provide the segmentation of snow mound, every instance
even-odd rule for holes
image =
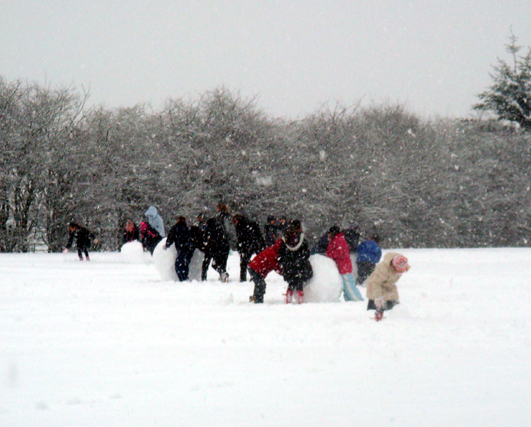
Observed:
[[[178,277],[175,270],[175,261],[177,257],[177,252],[173,244],[165,250],[164,248],[166,243],[167,238],[163,238],[155,248],[153,254],[153,258],[154,264],[161,277],[162,281],[177,281]]]
[[[120,252],[120,257],[122,262],[134,264],[140,263],[144,261],[144,253],[143,248],[141,242],[136,241],[126,243],[121,247]]]
[[[323,255],[315,254],[310,257],[310,262],[313,269],[313,277],[304,288],[305,302],[337,302],[342,295],[343,289],[343,283],[335,262],[331,259]]]
[[[410,311],[408,307],[403,305],[404,304],[400,304],[396,306],[390,311],[385,313],[390,316],[391,316],[396,319],[409,320],[414,318]]]

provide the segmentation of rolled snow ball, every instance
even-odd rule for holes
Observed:
[[[313,277],[307,284],[304,289],[305,302],[337,302],[341,297],[343,290],[343,283],[335,262],[331,259],[323,255],[315,254],[310,257],[310,261],[313,271]]]
[[[120,250],[120,257],[123,262],[130,263],[134,264],[143,262],[144,258],[144,254],[142,244],[138,241],[133,241],[124,244]]]
[[[158,244],[155,248],[153,254],[153,261],[155,266],[161,277],[162,281],[177,281],[178,277],[175,270],[175,261],[177,257],[177,252],[173,243],[169,248],[165,249],[166,239],[167,238],[163,238]]]
[[[204,253],[198,249],[195,249],[189,265],[189,280],[192,281],[194,280],[199,281],[201,280],[202,270],[202,265],[204,258]]]

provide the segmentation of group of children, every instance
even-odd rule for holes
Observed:
[[[286,303],[295,302],[299,304],[304,302],[304,286],[314,275],[309,259],[311,254],[320,253],[334,260],[343,281],[343,293],[346,301],[364,301],[357,286],[367,282],[368,310],[375,310],[375,320],[382,320],[384,311],[392,309],[399,301],[396,283],[402,274],[410,269],[407,258],[396,252],[388,252],[379,264],[382,255],[378,236],[374,235],[368,240],[359,243],[360,233],[357,224],[343,230],[333,225],[311,250],[299,220],[293,220],[287,223],[284,216],[281,224],[275,224],[275,217],[269,217],[263,232],[267,239],[262,238],[260,227],[253,221],[240,214],[231,215],[226,205],[218,203],[216,216],[205,221],[204,214],[198,214],[196,223],[189,228],[184,217],[180,216],[169,232],[164,249],[174,244],[177,250],[175,269],[180,281],[188,280],[188,266],[196,248],[204,252],[201,279],[205,281],[210,264],[220,275],[220,281],[228,282],[227,264],[232,238],[240,255],[240,281],[245,281],[248,271],[255,290],[249,301],[263,304],[266,290],[265,278],[272,270],[282,275],[287,284]],[[165,236],[164,223],[155,206],[150,206],[145,214],[147,219],[137,228],[133,221],[128,220],[124,228],[123,243],[140,240],[144,249],[152,254],[156,246]],[[71,223],[67,251],[76,242],[80,261],[84,253],[88,261],[88,249],[91,240],[98,241],[91,232],[75,223]],[[351,252],[356,252],[357,280],[354,279]],[[235,233],[231,238],[230,225]]]
[[[309,252],[299,221],[292,221],[288,227],[286,235],[255,256],[249,264],[249,272],[255,285],[251,302],[263,303],[266,286],[265,278],[271,271],[275,271],[283,276],[288,284],[286,295],[286,303],[290,303],[296,291],[296,303],[302,303],[304,299],[303,284],[313,276],[309,261],[310,253],[321,253],[334,260],[343,281],[343,293],[346,301],[364,301],[357,286],[367,281],[368,310],[375,310],[375,319],[379,322],[383,317],[383,311],[392,309],[399,301],[396,283],[402,274],[410,269],[407,258],[402,255],[394,252],[387,253],[380,264],[381,250],[379,246],[379,238],[376,234],[369,240],[357,244],[359,237],[359,233],[355,226],[343,231],[337,226],[332,226],[326,234],[326,244],[323,238]],[[358,278],[354,280],[352,260],[350,254],[354,250],[357,254]]]

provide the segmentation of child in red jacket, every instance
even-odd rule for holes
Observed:
[[[343,281],[344,291],[344,297],[346,301],[363,301],[363,297],[357,287],[352,273],[353,269],[352,263],[349,252],[349,247],[345,239],[338,226],[334,226],[329,229],[328,234],[329,244],[326,252],[326,256],[333,259],[337,266]]]
[[[256,303],[263,303],[263,300],[266,289],[265,277],[273,270],[282,275],[282,270],[277,261],[278,250],[282,244],[282,239],[278,239],[273,246],[267,248],[255,256],[248,265],[248,270],[252,280],[255,284],[253,296],[250,297],[250,301]]]

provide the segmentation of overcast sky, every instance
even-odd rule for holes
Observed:
[[[512,28],[522,45],[531,47],[531,0],[326,0],[318,1],[274,0],[122,0],[0,0],[0,75],[9,81],[19,79],[47,83],[51,86],[69,85],[90,88],[90,102],[112,108],[148,103],[159,109],[167,98],[197,98],[206,91],[223,85],[248,97],[258,95],[258,105],[270,115],[295,118],[311,113],[324,103],[339,101],[344,104],[398,102],[424,117],[443,116],[468,117],[477,97],[491,82],[489,72],[497,57],[510,60],[504,49]]]

